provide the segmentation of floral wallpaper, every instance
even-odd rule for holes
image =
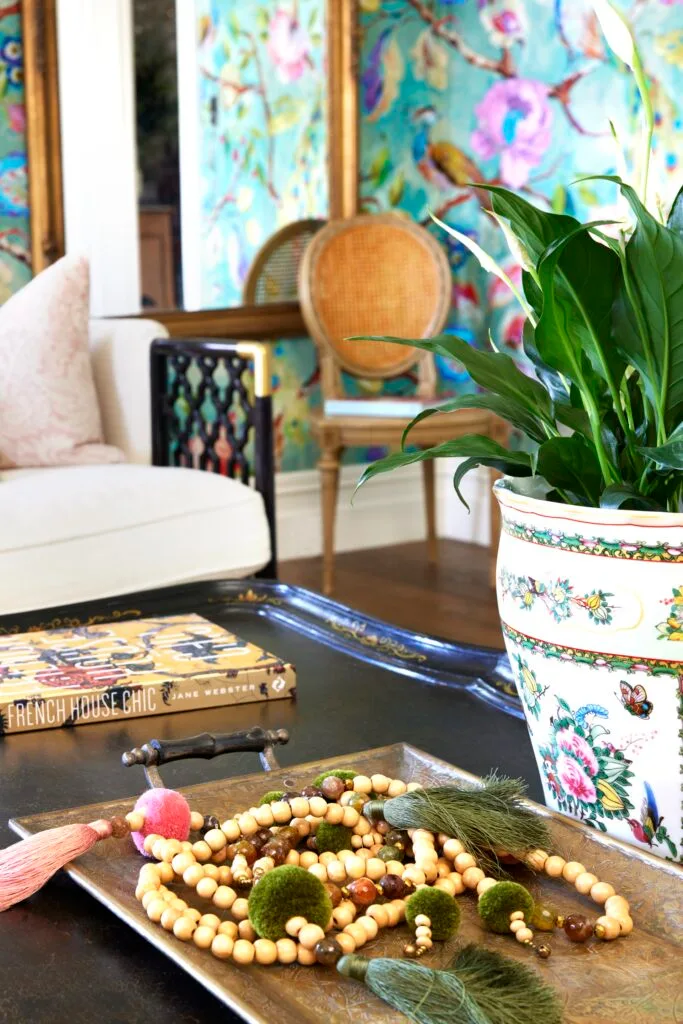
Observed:
[[[300,218],[327,215],[324,0],[264,0],[247,4],[236,0],[195,0],[198,33],[197,66],[200,82],[200,132],[202,211],[202,308],[240,305],[244,280],[255,253],[276,229]]]
[[[23,80],[23,60],[19,3],[0,3],[0,304],[31,278],[27,183],[27,166]]]

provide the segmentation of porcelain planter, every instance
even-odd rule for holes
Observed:
[[[502,532],[497,571],[498,604],[505,640],[525,714],[548,805],[602,831],[666,858],[683,860],[683,514],[615,511],[563,505],[516,495],[502,480],[494,488],[502,512]]]

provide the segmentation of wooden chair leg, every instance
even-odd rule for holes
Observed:
[[[435,469],[433,460],[426,460],[422,462],[427,534],[427,555],[429,563],[434,564],[438,561],[438,551],[436,525]]]
[[[322,494],[323,558],[323,592],[326,596],[332,594],[334,582],[334,559],[335,527],[339,482],[340,460],[342,449],[336,446],[324,447],[319,463],[319,469],[321,474]]]
[[[497,558],[502,522],[499,504],[492,490],[494,483],[501,477],[500,473],[494,470],[490,470],[490,483],[491,487],[490,496],[490,531],[489,576],[490,585],[494,590],[496,586],[496,572]]]

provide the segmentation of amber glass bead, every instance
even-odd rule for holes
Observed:
[[[549,908],[541,904],[536,904],[532,916],[530,923],[531,927],[538,931],[544,931],[548,932],[554,930],[556,923],[556,913]]]
[[[322,792],[325,798],[331,801],[338,801],[346,789],[344,782],[334,776],[329,776],[323,780],[321,787]]]
[[[251,866],[257,858],[258,854],[257,850],[253,843],[248,840],[243,839],[234,844],[235,851],[234,856],[239,855],[243,856],[247,862],[247,864]]]
[[[110,822],[112,830],[112,836],[115,838],[122,838],[129,834],[130,828],[125,818],[118,816],[110,818]]]
[[[368,800],[368,796],[366,794],[358,793],[354,793],[348,801],[347,806],[349,806],[356,810],[359,814],[362,813],[362,808]]]
[[[397,847],[400,849],[405,849],[407,836],[404,833],[396,829],[390,829],[385,836],[385,842],[387,846],[392,846]]]
[[[309,800],[313,797],[319,797],[323,796],[322,788],[310,785],[302,789],[300,793],[301,796]]]
[[[313,835],[306,838],[306,848],[311,851],[316,852],[318,851],[318,846],[316,837]]]
[[[275,838],[277,841],[287,843],[292,848],[297,845],[301,837],[297,828],[293,826],[285,826],[278,830],[274,837],[271,834],[271,838]]]
[[[257,832],[250,836],[250,841],[255,847],[259,853],[265,844],[275,838],[268,828],[260,828]]]
[[[268,856],[272,858],[276,866],[283,865],[289,851],[289,845],[273,838],[262,847],[261,852],[262,857]]]
[[[379,881],[379,885],[385,898],[389,900],[404,898],[408,890],[407,885],[400,876],[391,874],[385,874]]]
[[[220,822],[217,816],[213,814],[204,816],[204,824],[200,832],[203,834],[213,829],[220,829]]]
[[[375,883],[367,878],[363,877],[350,882],[346,887],[345,891],[354,904],[361,907],[369,906],[377,900],[378,894]]]
[[[395,861],[402,862],[404,854],[403,850],[391,845],[382,846],[375,856],[384,862]]]
[[[565,933],[570,940],[577,943],[582,943],[587,941],[593,934],[593,926],[591,922],[582,915],[573,914],[566,917],[563,925]]]
[[[315,944],[314,951],[317,962],[326,966],[334,966],[343,954],[342,947],[336,939],[329,937],[325,937]]]
[[[341,887],[331,882],[325,882],[323,885],[331,900],[333,908],[336,908],[341,902],[343,898]]]

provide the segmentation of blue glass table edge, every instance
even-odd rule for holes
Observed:
[[[196,582],[83,603],[0,616],[0,636],[35,629],[51,629],[175,613],[191,610],[211,617],[211,608],[238,608],[296,629],[325,645],[347,653],[364,662],[382,666],[426,684],[460,688],[498,709],[521,719],[524,715],[506,651],[458,642],[405,629],[357,611],[315,592],[292,585],[264,579]]]

